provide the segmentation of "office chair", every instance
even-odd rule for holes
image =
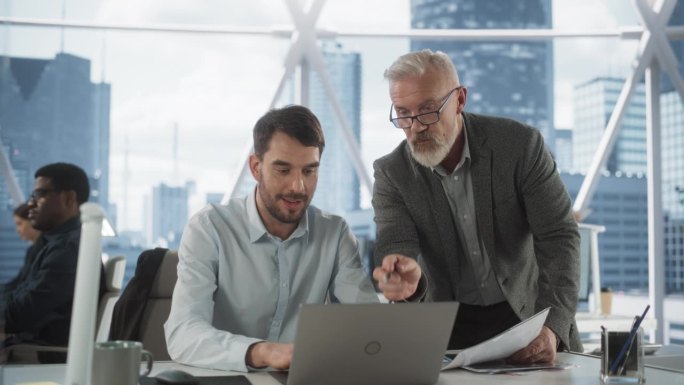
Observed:
[[[112,316],[114,307],[120,296],[126,265],[126,260],[124,256],[116,256],[108,259],[104,264],[106,285],[106,291],[100,299],[98,306],[96,338],[96,342],[106,341],[109,337]]]
[[[110,336],[110,340],[133,340],[142,342],[145,349],[151,352],[155,360],[170,360],[165,339],[163,325],[167,321],[170,310],[172,294],[177,278],[176,268],[178,263],[177,251],[159,248],[151,250],[146,250],[139,256],[135,272],[114,308]]]
[[[104,275],[106,290],[100,298],[98,306],[97,320],[96,341],[102,341],[106,340],[109,334],[113,308],[119,297],[122,285],[126,262],[125,256],[116,256],[108,259],[104,264]],[[66,353],[68,349],[66,346],[51,346],[28,343],[19,343],[21,344],[11,345],[6,348],[9,363],[34,364],[42,363],[38,353]]]

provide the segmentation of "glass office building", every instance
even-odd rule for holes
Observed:
[[[91,182],[91,201],[99,203],[106,209],[108,205],[109,179],[109,110],[110,88],[107,83],[93,83],[90,79],[90,61],[74,55],[59,53],[52,59],[45,60],[1,56],[0,61],[0,134],[4,145],[11,155],[11,161],[16,169],[21,189],[27,194],[33,186],[33,175],[36,170],[47,163],[58,162],[74,163],[84,169]],[[7,208],[8,202],[3,200],[2,205]],[[0,196],[7,197],[5,190]],[[0,190],[7,187],[2,184]]]
[[[592,161],[625,81],[626,79],[606,77],[598,77],[574,87],[574,97],[573,106],[574,110],[573,145],[573,170],[583,173],[587,172]],[[617,172],[632,174],[646,173],[646,118],[645,93],[643,84],[638,84],[631,99],[611,153],[604,169],[612,173]]]
[[[180,243],[180,239],[183,230],[189,218],[188,209],[188,200],[193,183],[189,183],[184,186],[170,186],[163,183],[153,188],[151,200],[151,212],[145,218],[151,218],[150,226],[148,226],[148,245],[158,245],[173,249],[177,249]]]
[[[684,110],[680,96],[677,92],[668,92],[661,95],[661,111],[662,149],[661,159],[662,163],[662,189],[663,199],[662,204],[665,217],[665,230],[664,234],[665,240],[666,264],[665,272],[666,276],[666,291],[671,292],[684,292],[684,150]]]
[[[673,39],[669,42],[673,50],[678,62],[679,73],[684,75],[684,40],[675,40]],[[684,3],[680,0],[676,2],[676,4],[673,13],[668,22],[668,26],[684,26]],[[663,82],[663,91],[670,91],[675,90],[671,80],[667,74],[662,74]]]
[[[447,41],[415,39],[411,43],[411,50],[429,49],[442,51],[449,54],[456,66],[461,83],[469,88],[466,110],[471,112],[509,117],[537,128],[541,131],[550,149],[555,146],[554,133],[554,98],[553,41],[533,42],[528,41],[482,42]],[[491,0],[411,0],[411,27],[418,29],[544,29],[552,27],[552,0],[524,0],[511,2]]]
[[[604,174],[599,181],[590,209],[592,213],[582,222],[606,226],[606,232],[599,234],[599,249],[601,276],[601,285],[609,287],[613,290],[646,290],[648,286],[648,244],[647,195],[646,191],[647,179],[643,176],[635,176],[629,177]],[[585,174],[561,172],[561,177],[571,197],[576,197],[585,176]]]
[[[572,171],[572,161],[573,131],[570,129],[556,129],[555,138],[555,152],[553,153],[556,163],[558,169],[562,171]]]
[[[319,119],[323,128],[326,145],[322,156],[317,189],[312,203],[323,210],[338,214],[358,210],[360,206],[360,186],[359,179],[353,167],[346,144],[343,138],[343,129],[335,115],[332,106],[329,102],[319,75],[314,72],[311,77],[310,92],[310,107]],[[338,99],[351,127],[354,139],[360,146],[361,122],[361,78],[362,64],[360,54],[346,50],[338,43],[324,43],[322,49],[327,71]]]

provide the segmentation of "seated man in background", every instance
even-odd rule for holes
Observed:
[[[321,156],[324,146],[323,134],[319,121],[311,111],[299,105],[270,111],[257,121],[253,131],[254,152],[249,159],[249,168],[258,186],[246,197],[233,199],[226,205],[209,205],[191,218],[183,234],[179,250],[178,279],[174,290],[170,315],[165,327],[168,351],[173,360],[186,364],[217,369],[245,371],[249,368],[269,367],[285,370],[290,366],[298,312],[302,303],[324,303],[327,296],[334,302],[377,302],[378,298],[369,279],[362,269],[356,240],[342,217],[323,212],[310,205],[317,183]]]
[[[27,343],[57,346],[65,346],[68,342],[81,228],[79,206],[88,200],[89,192],[88,178],[83,170],[75,165],[64,163],[54,163],[42,167],[36,171],[34,189],[28,202],[30,222],[35,229],[42,231],[41,237],[36,244],[37,249],[24,276],[20,277],[13,288],[2,292],[0,299],[0,329],[10,336],[4,345]],[[100,295],[105,291],[104,280],[100,280]],[[64,354],[60,357],[47,360],[64,360]]]

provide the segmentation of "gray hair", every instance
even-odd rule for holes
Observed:
[[[454,79],[456,85],[460,84],[456,68],[448,55],[441,51],[432,52],[429,48],[424,50],[408,53],[401,56],[384,72],[384,78],[390,82],[402,80],[408,77],[415,76],[421,76],[430,68],[435,69],[445,75],[449,79]]]

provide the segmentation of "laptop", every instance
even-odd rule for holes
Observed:
[[[439,302],[435,303],[360,304],[334,304],[322,305],[306,304],[301,307],[298,322],[292,362],[289,372],[272,372],[273,377],[287,385],[335,384],[412,385],[434,384],[438,378],[458,307],[457,302]]]

